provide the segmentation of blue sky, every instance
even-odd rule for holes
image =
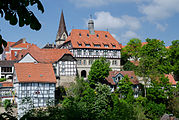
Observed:
[[[40,47],[44,46],[47,42],[52,43],[55,41],[56,35],[58,29],[61,11],[63,10],[68,33],[73,29],[87,29],[87,22],[91,14],[94,21],[96,30],[108,30],[118,41],[124,45],[132,38],[140,38],[143,42],[147,38],[154,38],[159,39],[164,41],[167,46],[171,45],[171,41],[179,39],[179,6],[179,0],[42,0],[42,3],[46,11],[43,14],[34,7],[30,7],[29,9],[32,9],[42,25],[42,27],[40,31],[31,30],[29,26],[25,26],[21,28],[18,27],[18,25],[12,26],[6,21],[2,17],[0,24],[0,34],[2,34],[4,39],[8,41],[16,41],[22,38],[26,38],[28,42],[36,44]]]

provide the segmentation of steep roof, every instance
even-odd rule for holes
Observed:
[[[172,85],[176,85],[176,82],[174,78],[171,74],[165,74],[165,78],[166,76],[169,80],[169,84],[170,82]]]
[[[5,49],[6,52],[9,51],[9,47],[15,43],[17,42],[7,42],[7,45]]]
[[[57,34],[56,39],[57,41],[60,37],[61,39],[62,34],[65,32],[68,37],[68,34],[66,28],[64,17],[63,12],[62,10],[61,15],[60,22]]]
[[[35,63],[16,63],[14,64],[17,77],[19,83],[20,82],[33,82],[50,83],[56,83],[56,79],[52,65],[52,64]]]
[[[110,70],[109,75],[106,79],[110,84],[115,85],[116,85],[116,84],[112,78],[115,77],[116,77],[116,74],[117,76],[120,72],[123,76],[127,75],[128,76],[130,81],[134,84],[139,84],[139,82],[136,76],[135,75],[134,71],[111,71]]]
[[[32,57],[33,56],[38,62],[45,63],[53,63],[57,61],[65,54],[70,54],[72,55],[70,51],[67,49],[41,49],[34,45],[35,46],[33,46],[26,50],[22,50],[22,51],[18,56],[19,61],[21,58],[21,56],[24,56],[28,53],[30,53]]]
[[[100,49],[113,49],[120,50],[122,47],[122,45],[118,43],[118,41],[113,38],[111,34],[107,31],[95,31],[95,35],[94,33],[93,35],[89,33],[89,30],[73,29],[71,32],[71,33],[66,40],[64,44],[70,41],[72,43],[72,47],[75,48],[79,48]]]

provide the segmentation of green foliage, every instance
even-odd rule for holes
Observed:
[[[166,108],[165,104],[159,103],[161,104],[158,104],[152,101],[148,101],[145,106],[145,113],[146,117],[152,120],[160,120],[160,117],[166,112]]]
[[[6,78],[0,78],[0,82],[6,81]]]
[[[119,93],[120,98],[124,98],[125,99],[129,102],[132,102],[134,98],[133,95],[134,93],[132,87],[132,81],[131,83],[128,77],[129,76],[124,76],[124,78],[123,79],[119,81],[118,86],[120,88],[117,89],[117,93]]]
[[[130,57],[128,54],[128,53],[125,47],[123,49],[122,47],[121,54],[121,65],[123,65],[127,62]]]
[[[179,40],[174,40],[173,42],[172,40],[172,45],[171,45],[169,50],[170,56],[169,54],[170,61],[172,65],[172,70],[173,70],[175,75],[179,75]]]
[[[126,71],[136,71],[137,70],[137,66],[135,66],[132,62],[128,61],[124,64],[123,68],[125,72]]]
[[[113,70],[109,67],[110,65],[109,61],[108,63],[107,60],[105,58],[101,58],[96,60],[95,61],[94,63],[93,63],[89,72],[88,79],[90,83],[91,87],[92,87],[94,88],[96,83],[101,82],[99,83],[104,83],[105,77],[107,77],[109,75],[109,71]]]
[[[130,57],[134,59],[136,62],[138,60],[140,51],[141,49],[142,43],[141,45],[141,40],[138,39],[138,38],[134,38],[132,39],[128,42],[126,48],[125,46],[126,51]]]
[[[4,105],[5,110],[7,111],[9,107],[13,106],[11,105],[11,101],[6,99],[3,103]]]

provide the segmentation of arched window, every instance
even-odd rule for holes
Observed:
[[[81,77],[86,78],[86,72],[87,71],[83,70],[81,72]]]

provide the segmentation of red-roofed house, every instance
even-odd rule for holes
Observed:
[[[18,59],[21,59],[17,62],[20,63],[49,63],[53,65],[53,67],[57,80],[57,86],[61,85],[66,86],[68,86],[70,82],[74,82],[74,80],[77,74],[76,65],[76,59],[72,56],[71,52],[67,49],[42,49],[38,48],[35,46],[31,46],[30,48],[26,50],[22,50],[20,54],[19,52]]]
[[[55,99],[55,90],[56,78],[54,73],[52,64],[36,63],[15,63],[14,66],[15,66],[15,70],[13,78],[14,88],[16,92],[17,97],[16,98],[16,102],[18,106],[18,115],[21,116],[26,112],[24,111],[27,110],[31,109],[30,104],[33,104],[34,107],[40,107],[47,106],[48,102],[56,100]],[[27,103],[23,103],[21,102],[27,98],[29,98],[30,101]],[[21,108],[25,108],[25,110],[24,110]]]
[[[176,86],[176,82],[173,76],[171,75],[173,74],[165,74],[165,78],[166,76],[169,80],[169,84],[170,83],[174,86]]]
[[[95,59],[99,59],[100,57],[104,57],[111,63],[110,66],[113,70],[120,70],[120,66],[121,52],[122,45],[107,31],[98,31],[94,30],[94,24],[93,20],[89,20],[88,25],[88,30],[74,29],[73,29],[63,44],[59,45],[58,48],[63,49],[68,49],[72,52],[73,56],[77,59],[77,66],[78,74],[82,77],[86,78],[89,72],[91,65]]]
[[[7,47],[5,49],[5,58],[2,60],[6,59],[7,60],[15,60],[17,55],[21,50],[29,48],[31,45],[30,43],[27,43],[25,38],[21,39],[19,41],[15,42],[7,42]]]
[[[127,75],[128,76],[130,81],[131,81],[133,85],[133,89],[135,92],[135,93],[134,97],[138,97],[138,91],[137,93],[138,89],[138,86],[139,82],[134,72],[135,71],[111,71],[110,70],[109,75],[110,76],[106,77],[107,84],[110,85],[110,86],[112,89],[113,92],[115,88],[116,89],[117,86],[120,81],[120,79],[121,81],[123,77]]]

